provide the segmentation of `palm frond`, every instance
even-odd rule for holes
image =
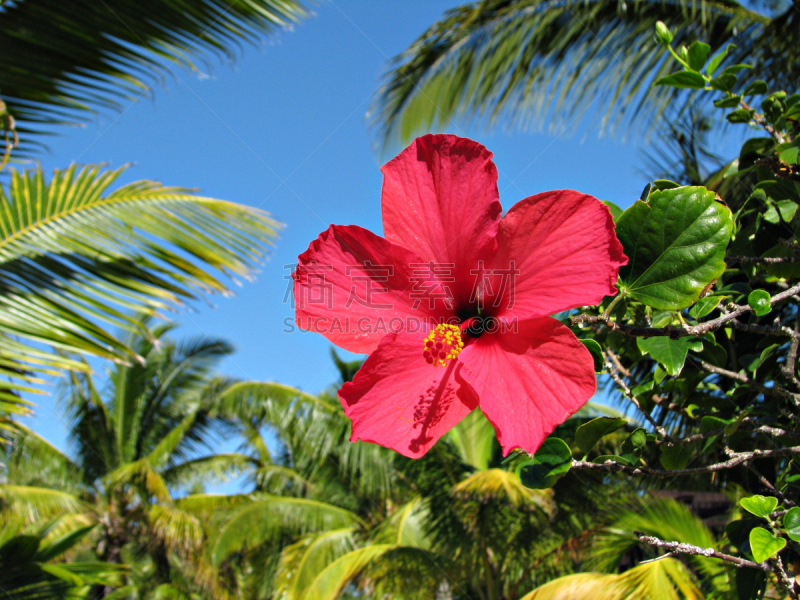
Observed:
[[[118,109],[122,100],[141,98],[176,65],[198,70],[192,61],[210,52],[232,58],[242,42],[256,40],[259,36],[290,27],[307,15],[306,3],[301,0],[205,0],[189,3],[176,0],[148,0],[144,3],[128,0],[100,3],[84,0],[67,3],[50,0],[19,0],[5,3],[0,10],[0,52],[5,58],[0,80],[0,88],[24,142],[30,132],[38,132],[50,124],[85,120],[95,108]]]
[[[495,447],[495,430],[480,409],[471,412],[448,433],[448,437],[454,445],[461,457],[462,461],[478,470],[484,470],[488,468],[492,459]]]
[[[498,469],[490,469],[478,472],[452,487],[452,495],[472,500],[480,500],[486,502],[490,500],[499,500],[507,503],[516,508],[533,508],[541,510],[549,515],[556,509],[552,499],[552,490],[535,490],[525,487],[514,473]]]
[[[184,190],[146,181],[129,184],[109,192],[109,187],[122,172],[75,166],[56,172],[48,183],[41,169],[13,174],[8,190],[0,187],[0,333],[14,344],[4,343],[0,360],[15,363],[17,372],[70,367],[60,356],[40,351],[26,341],[37,342],[72,352],[92,354],[115,360],[139,359],[137,354],[109,333],[102,324],[145,333],[140,322],[125,311],[140,307],[158,311],[209,292],[227,292],[227,288],[221,277],[250,276],[255,265],[264,257],[263,246],[274,238],[278,225],[263,211],[191,194]],[[0,365],[4,373],[13,377],[14,370]]]
[[[160,473],[168,485],[189,488],[195,485],[212,485],[216,483],[224,483],[244,473],[250,473],[254,471],[253,459],[246,455],[238,453],[221,453],[202,457],[182,462],[166,469]]]
[[[305,536],[298,541],[284,548],[282,552],[275,583],[276,596],[285,600],[298,600],[303,597],[304,591],[327,566],[345,554],[355,549],[354,528],[343,528]]]
[[[314,500],[300,498],[259,495],[259,499],[239,509],[221,530],[213,545],[212,555],[214,564],[219,565],[232,553],[247,548],[252,548],[272,539],[276,534],[283,533],[303,534],[310,532],[357,526],[362,524],[361,519],[354,513],[333,505]]]
[[[40,523],[47,519],[66,514],[91,512],[91,507],[86,504],[79,498],[69,493],[57,490],[38,487],[4,484],[0,484],[0,506],[9,513],[30,523]]]
[[[660,560],[639,565],[619,575],[612,575],[597,573],[583,573],[565,576],[546,583],[524,596],[521,600],[701,600],[703,596],[696,586],[689,571],[677,560],[670,558]]]
[[[746,9],[733,0],[678,0],[671,2],[608,0],[481,0],[450,10],[391,62],[368,116],[383,150],[395,142],[404,145],[415,135],[465,119],[484,127],[504,124],[525,129],[541,129],[544,123],[561,129],[586,114],[602,114],[602,124],[614,125],[620,121],[646,123],[667,107],[674,94],[664,87],[651,88],[654,81],[674,68],[654,38],[654,25],[661,19],[676,33],[676,47],[700,38],[716,48],[734,39],[759,64],[760,73],[767,69],[767,78],[791,87],[797,82],[797,52],[787,48],[783,57],[773,49],[784,46],[786,34],[770,28],[771,19]],[[790,8],[785,17],[797,21]],[[756,52],[761,46],[771,51]]]
[[[73,493],[77,492],[83,479],[83,474],[79,466],[39,435],[19,424],[19,433],[11,437],[8,455],[4,462],[6,469],[6,478],[9,483],[20,485],[50,487]]]
[[[387,552],[393,549],[394,545],[372,545],[354,550],[340,557],[325,567],[306,588],[300,599],[305,600],[335,600],[348,583],[373,561],[378,559]]]
[[[149,523],[156,538],[172,551],[181,552],[185,554],[196,553],[201,547],[205,538],[205,533],[201,521],[195,516],[184,510],[165,504],[152,506],[148,513]]]

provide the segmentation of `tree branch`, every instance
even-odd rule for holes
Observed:
[[[653,469],[643,465],[634,467],[609,460],[603,463],[595,463],[584,461],[573,460],[571,468],[576,469],[603,472],[617,472],[629,475],[647,475],[662,478],[672,478],[678,476],[711,473],[728,469],[747,463],[755,459],[779,456],[791,456],[800,454],[800,446],[768,450],[762,450],[758,449],[747,452],[733,453],[727,461],[699,467],[674,470],[667,470]]]
[[[754,310],[748,305],[729,304],[730,311],[717,318],[694,326],[675,327],[670,325],[662,328],[645,327],[616,323],[605,315],[593,315],[583,314],[570,317],[570,323],[573,325],[589,323],[601,323],[628,336],[646,338],[660,336],[665,336],[674,339],[687,336],[699,336],[718,329],[729,323],[736,328],[757,333],[780,335],[795,338],[798,334],[787,327],[769,327],[742,323],[736,320],[740,316]],[[800,285],[796,285],[771,297],[770,304],[775,304],[800,292]]]
[[[717,558],[731,563],[740,568],[747,567],[758,569],[770,573],[775,573],[775,568],[767,563],[758,563],[738,557],[719,552],[711,548],[703,548],[691,544],[665,541],[652,536],[648,536],[643,533],[635,530],[634,534],[639,541],[655,547],[666,549],[671,553],[685,554],[689,555],[711,557]]]

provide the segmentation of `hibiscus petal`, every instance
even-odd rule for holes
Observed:
[[[471,140],[450,135],[427,135],[415,140],[411,145],[383,167],[382,209],[384,234],[389,241],[412,249],[424,259],[440,265],[440,274],[452,277],[452,294],[463,303],[468,299],[475,276],[469,272],[476,268],[478,259],[493,251],[501,209],[497,184],[498,175],[490,152],[483,146]]]
[[[407,326],[410,320],[419,321],[427,317],[438,318],[445,315],[443,303],[436,303],[432,310],[427,302],[410,298],[410,293],[413,288],[411,265],[422,261],[417,255],[360,227],[331,225],[298,258],[298,268],[293,272],[296,322],[299,328],[321,333],[334,344],[354,353],[368,353],[374,350],[382,337],[392,330],[396,331]]]
[[[599,304],[605,296],[615,295],[619,267],[628,263],[614,231],[615,227],[609,209],[594,197],[571,190],[562,190],[543,193],[524,199],[511,208],[501,221],[498,233],[499,248],[494,269],[518,272],[506,277],[505,283],[495,276],[496,287],[504,286],[504,297],[494,302],[505,315],[526,318],[549,315],[575,307]]]
[[[427,332],[426,328],[418,333],[390,333],[382,339],[378,347],[367,359],[352,381],[344,384],[338,393],[346,414],[352,421],[351,441],[361,440],[379,444],[414,459],[424,455],[437,440],[477,406],[477,400],[469,387],[459,384],[456,371],[461,367],[457,360],[452,360],[446,367],[429,365],[422,357],[424,340]]]
[[[458,359],[463,365],[458,375],[473,388],[482,410],[494,427],[505,456],[515,447],[534,453],[548,435],[589,400],[596,390],[596,381],[591,354],[568,328],[551,317],[517,321],[517,331],[510,330],[486,333],[470,344],[459,354]]]

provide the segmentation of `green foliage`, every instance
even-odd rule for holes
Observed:
[[[535,453],[532,460],[521,463],[517,468],[518,475],[525,486],[534,489],[543,489],[550,488],[570,470],[572,455],[569,447],[562,439],[550,437],[546,440]]]
[[[629,259],[628,265],[620,269],[620,292],[657,309],[668,310],[682,310],[697,301],[703,289],[725,271],[724,254],[733,229],[730,209],[722,203],[716,201],[714,192],[698,187],[680,187],[674,189],[651,192],[646,201],[638,201],[618,219],[616,232]]]
[[[112,7],[89,1],[66,3],[55,1],[21,0],[5,3],[0,11],[0,52],[4,57],[5,67],[0,75],[0,89],[12,114],[16,117],[23,140],[30,149],[31,133],[41,132],[53,124],[86,120],[97,107],[119,109],[121,100],[137,98],[149,93],[154,82],[164,78],[175,65],[198,70],[194,61],[211,52],[231,58],[242,41],[254,41],[261,35],[289,27],[307,15],[306,4],[298,0],[239,0],[232,2],[205,0],[190,3],[173,0],[150,0],[144,4],[130,0],[116,1]]]
[[[682,106],[688,96],[663,85],[652,89],[652,83],[671,74],[672,66],[658,50],[664,43],[687,44],[686,60],[699,70],[712,49],[718,52],[707,62],[706,72],[712,76],[726,58],[735,62],[752,55],[763,67],[759,77],[780,88],[797,84],[797,20],[790,6],[772,17],[729,2],[648,2],[627,3],[620,0],[567,1],[558,4],[541,0],[490,0],[468,3],[447,12],[404,51],[391,61],[369,114],[379,145],[405,144],[417,134],[441,128],[454,121],[471,121],[492,128],[506,124],[523,129],[540,128],[544,122],[559,130],[585,113],[597,110],[601,126],[650,124],[671,107]],[[696,75],[678,75],[703,87]],[[661,34],[652,34],[661,21]],[[725,44],[735,39],[738,47]],[[662,24],[669,23],[674,35]]]

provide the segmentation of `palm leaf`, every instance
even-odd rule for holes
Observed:
[[[308,14],[303,0],[203,0],[192,2],[177,0],[117,0],[100,3],[82,0],[66,3],[55,0],[20,0],[6,3],[0,9],[0,54],[5,57],[0,80],[0,88],[24,140],[30,131],[42,131],[42,125],[86,119],[93,107],[118,109],[122,100],[139,98],[149,93],[152,85],[178,65],[194,69],[192,58],[211,52],[233,58],[235,49],[244,41],[255,41],[259,35],[290,27]]]
[[[552,499],[552,490],[536,490],[525,487],[514,473],[498,469],[488,469],[488,470],[476,472],[463,481],[452,487],[452,495],[466,499],[483,501],[496,500],[504,501],[516,508],[535,508],[550,514],[556,509]]]
[[[317,534],[308,535],[302,538],[297,542],[284,548],[282,552],[275,583],[276,596],[285,600],[299,600],[307,588],[328,565],[347,553],[355,549],[354,528],[341,528]]]
[[[740,46],[740,54],[757,63],[760,76],[780,87],[795,88],[798,74],[797,50],[789,48],[787,38],[796,38],[797,18],[791,8],[775,22],[730,0],[681,0],[674,2],[607,0],[485,0],[466,4],[448,12],[391,62],[370,112],[371,123],[384,150],[393,143],[405,144],[416,134],[466,119],[485,127],[503,124],[524,129],[541,129],[544,122],[561,129],[587,113],[601,115],[603,124],[622,121],[647,123],[668,106],[674,92],[663,86],[650,90],[654,81],[675,68],[654,38],[654,24],[661,19],[676,33],[676,47],[700,38],[717,48],[734,39]]]
[[[92,354],[119,361],[139,358],[136,353],[108,332],[107,325],[145,334],[142,323],[128,314],[132,308],[165,309],[208,292],[227,292],[227,286],[220,277],[250,276],[256,264],[264,258],[263,245],[273,241],[278,225],[263,211],[190,194],[185,190],[145,181],[129,184],[109,192],[109,188],[123,170],[102,171],[99,167],[73,168],[55,172],[49,183],[41,169],[12,174],[10,185],[0,189],[0,373],[14,380],[26,372],[48,372],[86,367],[80,363],[30,343],[42,343],[65,351]],[[5,392],[0,401],[15,401],[13,392]]]
[[[387,552],[393,549],[394,545],[377,544],[357,549],[342,556],[326,566],[305,589],[304,593],[299,598],[303,600],[335,600],[348,583],[373,561],[378,559]]]
[[[202,545],[205,538],[205,533],[201,521],[195,516],[184,510],[165,504],[152,506],[148,513],[149,521],[156,538],[168,548],[185,554],[196,553]]]
[[[660,560],[639,565],[619,575],[611,575],[596,573],[583,573],[565,576],[546,583],[525,596],[520,600],[702,600],[703,596],[695,585],[689,572],[680,561],[670,558]]]
[[[91,512],[91,508],[77,497],[67,492],[45,488],[5,484],[0,484],[0,506],[9,513],[30,523],[40,522],[46,519],[66,514]]]
[[[362,524],[361,519],[355,514],[342,508],[315,500],[259,494],[254,502],[239,509],[220,531],[212,550],[212,562],[218,566],[232,553],[248,548],[253,548],[273,538],[276,534],[283,533],[305,534],[309,532],[357,526]]]
[[[459,454],[463,462],[479,470],[488,469],[494,450],[495,433],[491,424],[481,410],[474,410],[448,432],[448,436]]]

